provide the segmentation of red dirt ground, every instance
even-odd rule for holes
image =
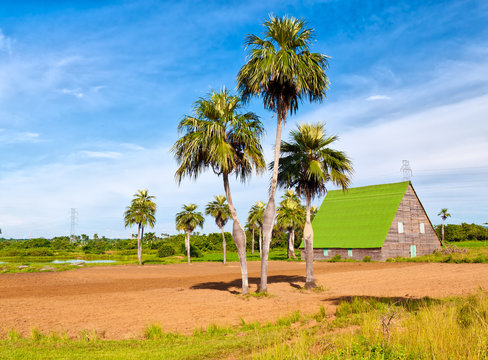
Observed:
[[[205,327],[212,323],[233,325],[240,323],[242,317],[246,322],[274,320],[297,310],[307,313],[317,312],[320,305],[324,305],[328,313],[333,313],[336,304],[343,297],[356,295],[390,297],[442,297],[474,293],[479,287],[488,288],[488,264],[363,263],[314,263],[315,279],[325,290],[319,293],[301,291],[296,288],[304,285],[305,263],[269,262],[269,292],[273,295],[263,298],[244,298],[237,294],[240,290],[240,273],[238,264],[204,263],[165,265],[95,267],[55,273],[0,274],[0,331],[14,328],[26,335],[34,327],[45,333],[56,330],[75,337],[81,330],[96,331],[112,339],[141,337],[146,326],[155,323],[160,324],[165,331],[177,331],[188,333],[196,328]],[[251,290],[257,290],[260,262],[249,262]]]

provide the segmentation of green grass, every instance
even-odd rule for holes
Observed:
[[[332,319],[322,306],[317,314],[305,315],[297,311],[272,323],[262,324],[258,322],[248,323],[242,320],[239,326],[230,327],[211,325],[204,329],[197,329],[190,335],[166,332],[157,324],[148,325],[140,339],[122,340],[103,340],[103,333],[81,332],[75,340],[58,333],[43,334],[34,328],[29,337],[23,337],[13,329],[5,332],[0,343],[0,359],[228,359],[427,359],[486,359],[488,355],[488,293],[481,291],[463,298],[431,299],[356,297],[342,298]]]
[[[448,243],[449,245],[462,248],[483,248],[487,247],[488,249],[488,238],[487,241],[479,241],[475,240],[471,241],[453,242]]]
[[[117,253],[106,255],[87,255],[80,253],[75,253],[70,256],[36,257],[23,256],[1,257],[0,260],[7,263],[0,263],[0,273],[16,273],[39,272],[43,267],[48,266],[54,268],[54,271],[63,271],[75,269],[82,267],[105,266],[128,264],[137,264],[137,255],[118,255]],[[186,256],[180,255],[162,258],[157,256],[157,250],[147,250],[143,255],[143,264],[174,264],[187,262]],[[56,259],[61,260],[75,259],[88,260],[115,260],[115,263],[103,263],[99,264],[85,263],[81,266],[69,264],[53,264],[52,261]],[[300,261],[300,250],[296,251],[297,259],[288,259],[286,249],[271,249],[269,255],[269,260],[292,261]],[[198,258],[194,257],[190,258],[192,262],[223,262],[223,254],[220,252],[209,252],[203,254],[203,256]],[[227,252],[227,261],[232,262],[240,261],[236,252]],[[259,253],[257,250],[255,254],[247,253],[247,261],[260,261]]]
[[[476,247],[469,242],[468,246],[464,246],[466,242],[457,244],[453,247],[463,248],[467,250],[466,252],[447,254],[440,252],[429,255],[421,256],[413,258],[407,258],[399,257],[387,259],[388,262],[425,262],[448,263],[488,263],[488,247]],[[473,246],[469,247],[469,245],[473,245]]]

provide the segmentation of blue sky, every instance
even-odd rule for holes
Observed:
[[[247,33],[261,34],[263,21],[271,14],[304,17],[317,33],[313,50],[330,56],[328,100],[320,104],[303,104],[297,114],[288,119],[283,136],[298,123],[306,121],[325,121],[330,132],[341,136],[337,148],[345,151],[353,158],[355,169],[353,186],[399,181],[401,160],[409,159],[414,173],[412,181],[433,223],[440,223],[437,214],[442,207],[450,208],[452,223],[488,221],[488,6],[485,1],[329,1],[173,2],[148,1],[66,2],[22,1],[0,5],[0,225],[5,237],[53,236],[70,233],[70,208],[77,208],[79,216],[76,232],[126,237],[130,231],[123,228],[122,213],[137,189],[146,188],[157,197],[158,211],[156,232],[175,233],[174,216],[183,203],[195,202],[202,208],[214,195],[223,193],[221,179],[208,172],[198,182],[186,181],[178,188],[173,178],[176,165],[169,151],[177,136],[176,126],[184,114],[189,114],[193,102],[213,89],[224,87],[235,90],[235,76],[247,57],[242,41]],[[250,206],[257,200],[266,200],[268,176],[252,177],[247,184],[233,183],[232,188],[240,217],[244,219]],[[271,159],[275,128],[273,114],[264,110],[259,98],[249,103],[249,109],[260,115],[267,131],[264,147],[267,159]],[[217,230],[212,220],[208,219],[203,232]]]

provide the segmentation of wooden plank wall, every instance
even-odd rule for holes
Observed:
[[[406,257],[410,257],[410,245],[416,245],[417,256],[431,254],[436,250],[441,250],[440,242],[432,227],[424,210],[411,185],[409,185],[395,216],[382,249],[382,260],[399,256]],[[403,222],[404,233],[398,234],[398,222]],[[425,229],[425,234],[420,234],[420,223],[424,223]]]

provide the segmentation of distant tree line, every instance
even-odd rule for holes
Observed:
[[[482,241],[488,240],[488,229],[480,225],[474,224],[462,223],[460,224],[446,224],[444,229],[446,242],[473,241],[475,240]],[[439,238],[441,238],[442,234],[442,225],[433,226]]]
[[[80,240],[73,242],[73,239],[67,236],[58,236],[50,239],[44,238],[22,239],[10,239],[0,238],[0,256],[52,256],[56,253],[63,252],[71,253],[76,252],[82,252],[86,254],[105,254],[109,252],[117,252],[121,255],[128,255],[137,254],[138,243],[137,239],[110,239],[103,236],[82,241]],[[186,255],[185,248],[185,234],[170,235],[166,234],[160,237],[156,236],[155,233],[148,232],[143,236],[142,247],[147,250],[159,250],[161,247],[172,248],[164,254],[172,255],[177,254]],[[196,232],[191,235],[191,255],[195,257],[200,257],[203,253],[223,250],[222,233],[217,233],[201,234]],[[273,247],[284,248],[287,246],[287,233],[275,228],[275,234],[273,243]],[[232,238],[232,234],[228,232],[224,232],[228,251],[236,252],[236,247]],[[249,230],[247,233],[247,246],[251,249],[252,239],[252,235]],[[258,250],[257,233],[255,233],[255,250]]]

